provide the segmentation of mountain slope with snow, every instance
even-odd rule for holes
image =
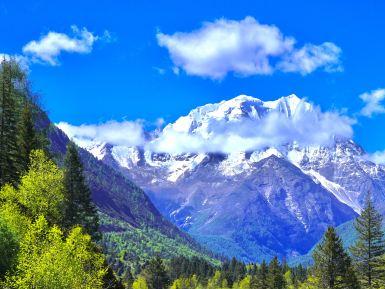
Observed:
[[[359,213],[366,194],[370,191],[378,204],[385,204],[385,168],[364,159],[364,150],[352,141],[349,120],[335,113],[324,113],[317,107],[294,95],[267,102],[248,96],[241,95],[233,99],[199,107],[167,126],[143,147],[130,147],[101,143],[96,140],[85,148],[96,157],[124,174],[145,190],[160,211],[175,224],[202,240],[216,250],[229,256],[233,255],[246,261],[257,261],[262,257],[254,252],[265,252],[264,257],[276,254],[292,256],[306,253],[318,240],[328,225],[336,226],[355,217]],[[385,205],[380,205],[379,209],[385,213]]]

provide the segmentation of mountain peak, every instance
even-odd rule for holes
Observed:
[[[239,95],[227,101],[240,101],[238,102],[250,101],[257,102],[255,101],[261,102],[261,100],[257,98],[256,98],[248,95],[243,94]],[[222,101],[225,102],[226,102],[226,101]]]
[[[166,126],[165,131],[172,130],[181,133],[195,133],[199,131],[205,135],[209,135],[210,126],[215,122],[227,123],[232,122],[237,122],[242,119],[260,120],[268,114],[272,112],[280,113],[289,118],[293,117],[296,113],[296,112],[301,110],[309,111],[313,109],[312,104],[294,94],[282,97],[272,101],[262,101],[261,99],[242,94],[231,99],[222,101],[218,103],[212,103],[200,106],[190,111],[188,115],[180,117],[173,123]]]
[[[233,117],[237,118],[242,117],[248,117],[255,118],[258,114],[261,118],[266,113],[273,111],[276,112],[284,113],[289,117],[291,117],[299,107],[306,110],[312,110],[312,104],[294,94],[284,96],[272,101],[262,101],[261,99],[242,94],[231,99],[222,101],[218,103],[205,105],[192,110],[188,116],[195,116],[198,114],[205,115],[217,118],[221,118],[226,117],[230,119]]]
[[[242,94],[228,100],[224,100],[220,103],[231,102],[245,102],[247,101],[261,103],[278,102],[287,101],[285,102],[297,103],[301,101],[304,101],[304,99],[302,99],[295,94],[291,94],[287,96],[283,96],[273,101],[264,101],[259,98],[248,95]]]

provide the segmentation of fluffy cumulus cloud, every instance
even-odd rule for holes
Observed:
[[[177,32],[171,35],[157,32],[158,45],[167,49],[174,64],[174,70],[182,69],[188,74],[218,79],[222,78],[230,72],[244,76],[259,74],[270,74],[277,70],[307,74],[321,67],[328,72],[341,70],[340,57],[341,49],[332,43],[326,42],[320,45],[308,44],[299,49],[295,49],[295,38],[284,35],[276,26],[262,24],[252,17],[248,17],[239,21],[223,19],[204,23],[200,29],[187,33]]]
[[[112,38],[107,30],[103,36],[98,36],[89,31],[85,28],[80,29],[76,26],[71,26],[72,34],[68,35],[63,33],[53,32],[52,31],[43,36],[38,40],[29,41],[23,48],[23,53],[29,56],[34,61],[46,63],[52,65],[59,65],[58,57],[62,52],[86,54],[91,52],[94,44],[97,40],[104,39],[107,41]]]
[[[342,66],[340,61],[340,57],[342,50],[332,42],[326,42],[320,45],[307,44],[303,47],[297,50],[292,51],[290,54],[286,55],[282,61],[278,65],[279,69],[285,72],[298,72],[304,75],[311,73],[319,68],[324,68],[325,71],[329,72],[333,72],[342,71]]]
[[[193,134],[176,130],[171,127],[166,127],[159,137],[148,144],[148,148],[155,151],[173,153],[200,152],[213,152],[230,153],[242,151],[252,151],[262,149],[268,147],[277,147],[293,142],[300,146],[323,145],[329,145],[333,143],[335,136],[351,138],[353,134],[352,126],[355,121],[350,118],[342,115],[337,112],[321,112],[318,107],[310,111],[297,111],[295,117],[289,118],[284,114],[276,112],[270,113],[263,118],[254,120],[248,118],[240,119],[234,122],[227,122],[227,120],[210,120],[208,133],[197,133]]]
[[[376,114],[381,114],[385,113],[385,105],[383,102],[385,98],[385,89],[377,89],[369,92],[364,93],[359,96],[361,99],[365,104],[365,105],[361,110],[361,115],[369,117],[371,117]]]
[[[134,146],[143,146],[145,143],[145,137],[143,127],[141,121],[124,121],[120,122],[114,121],[110,121],[102,124],[89,124],[91,125],[84,124],[79,126],[75,126],[65,122],[58,123],[57,126],[79,145],[85,147],[94,142],[103,143],[107,143],[115,145]]]

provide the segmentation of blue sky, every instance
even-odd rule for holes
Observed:
[[[109,120],[144,119],[150,123],[161,117],[170,122],[197,106],[230,98],[240,94],[247,94],[266,100],[270,100],[294,93],[319,105],[324,110],[344,110],[346,114],[358,120],[354,127],[354,138],[369,152],[385,150],[385,116],[378,101],[373,113],[365,115],[360,112],[366,103],[358,95],[385,87],[385,30],[385,1],[200,1],[35,1],[14,1],[0,1],[0,53],[29,57],[30,75],[34,89],[42,95],[42,102],[54,122],[65,121],[75,125],[86,123],[101,123]],[[234,73],[234,69],[228,68],[219,78],[192,72],[179,57],[172,57],[169,43],[160,47],[158,33],[171,37],[177,32],[191,33],[201,28],[204,22],[215,23],[219,20],[240,22],[249,16],[262,25],[275,25],[284,38],[295,38],[294,52],[310,44],[318,46],[326,42],[332,43],[341,50],[338,55],[339,67],[334,63],[332,69],[322,65],[307,74],[280,69],[270,73]],[[38,58],[34,45],[24,48],[32,41],[39,41],[52,32],[74,38],[86,40],[85,46],[71,51],[62,50],[50,58]],[[179,65],[179,74],[174,73],[173,68]]]

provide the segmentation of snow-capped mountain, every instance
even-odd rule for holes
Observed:
[[[309,111],[313,110],[313,106],[309,103],[301,99],[295,95],[290,95],[286,97],[283,97],[275,101],[269,101],[263,102],[262,100],[246,95],[241,95],[229,100],[218,103],[205,105],[192,110],[187,116],[182,116],[174,123],[168,125],[165,129],[166,130],[173,128],[178,131],[193,133],[210,134],[210,123],[213,119],[218,120],[226,120],[227,123],[237,121],[242,118],[257,119],[261,120],[267,113],[278,112],[283,114],[288,118],[294,118],[297,113],[301,110]]]
[[[267,102],[248,96],[242,95],[230,100],[199,107],[165,127],[146,147],[128,147],[96,142],[87,145],[86,149],[99,159],[119,170],[144,189],[161,212],[180,227],[192,234],[215,251],[249,261],[259,260],[276,254],[285,255],[305,254],[319,239],[328,225],[338,225],[353,218],[359,213],[367,192],[371,192],[381,210],[385,212],[385,168],[366,160],[364,150],[349,138],[349,128],[345,123],[349,120],[337,118],[332,114],[323,114],[318,108],[294,95]]]

